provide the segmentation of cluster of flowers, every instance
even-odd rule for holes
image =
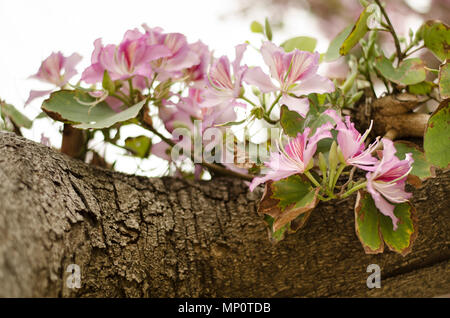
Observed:
[[[394,207],[391,203],[401,203],[406,201],[413,195],[405,191],[405,183],[408,175],[412,169],[413,160],[411,153],[406,154],[405,160],[401,160],[395,155],[396,150],[392,141],[386,138],[382,138],[383,151],[379,153],[380,160],[371,155],[377,148],[380,142],[379,138],[366,147],[364,142],[370,131],[370,127],[363,136],[358,132],[348,116],[345,117],[345,123],[334,109],[328,109],[324,113],[332,118],[335,124],[329,122],[316,129],[315,133],[310,136],[311,130],[307,128],[295,138],[291,139],[284,148],[272,153],[269,162],[264,164],[270,169],[265,176],[254,178],[250,186],[252,192],[256,186],[269,180],[276,181],[283,179],[295,174],[304,173],[313,166],[312,161],[317,149],[317,144],[321,139],[332,138],[331,130],[337,130],[338,155],[344,165],[356,167],[366,171],[366,183],[367,190],[371,195],[378,209],[385,215],[392,219],[394,231],[397,227],[398,219],[394,213]]]
[[[144,33],[137,29],[127,31],[120,45],[103,45],[101,39],[95,41],[90,66],[81,74],[81,81],[93,85],[101,84],[106,72],[112,81],[120,82],[118,94],[99,91],[112,109],[120,112],[124,101],[118,96],[129,96],[131,90],[140,92],[142,97],[153,89],[153,101],[157,100],[160,117],[169,133],[181,124],[194,130],[193,120],[202,120],[202,130],[236,120],[235,106],[247,108],[249,100],[244,97],[244,83],[258,88],[261,94],[270,94],[274,100],[305,117],[309,109],[309,101],[306,95],[313,93],[323,94],[334,91],[334,85],[328,78],[317,75],[320,54],[296,50],[288,52],[269,41],[263,42],[260,52],[270,74],[259,67],[250,67],[241,63],[248,44],[236,45],[235,58],[232,62],[225,56],[215,59],[208,47],[201,42],[189,43],[184,35],[177,33],[165,33],[159,28],[150,28],[144,25]],[[335,121],[321,126],[310,136],[311,130],[307,128],[278,151],[271,154],[270,161],[265,164],[270,170],[265,176],[255,178],[250,186],[252,190],[258,185],[269,180],[275,181],[309,170],[319,141],[325,138],[332,138],[331,129],[338,130],[337,141],[346,165],[351,165],[367,171],[367,189],[371,194],[379,210],[392,218],[395,230],[398,221],[393,212],[394,206],[388,202],[397,203],[406,201],[411,195],[404,191],[405,179],[411,169],[412,159],[408,154],[404,160],[399,160],[395,155],[395,149],[391,141],[384,139],[381,161],[371,155],[378,145],[379,139],[366,148],[364,144],[368,131],[362,136],[347,117],[344,123],[336,112],[331,109],[325,112]],[[75,67],[81,58],[77,53],[66,58],[60,52],[54,53],[43,62],[38,72],[34,77],[63,88],[76,73]],[[168,160],[166,143],[162,142],[152,146],[152,153]],[[47,95],[52,91],[32,91],[28,102],[37,97]],[[152,88],[156,82],[161,87],[170,87],[155,96],[157,90]],[[176,92],[170,88],[173,83],[181,84],[182,89]]]
[[[250,68],[246,65],[241,65],[242,59],[248,44],[236,45],[236,58],[231,64],[227,56],[214,58],[206,45],[200,41],[191,44],[187,42],[186,37],[179,33],[165,33],[159,28],[150,28],[144,24],[144,33],[136,29],[127,31],[120,45],[103,45],[100,38],[93,43],[95,48],[91,58],[92,64],[82,73],[81,80],[88,84],[101,83],[106,70],[113,81],[124,81],[121,90],[126,95],[132,83],[134,89],[144,90],[156,81],[161,83],[168,81],[185,83],[189,93],[187,97],[179,95],[176,103],[169,100],[178,94],[172,92],[162,100],[161,117],[169,131],[176,120],[189,125],[192,117],[203,120],[205,127],[234,120],[236,115],[233,106],[247,107],[247,103],[239,100],[242,96],[243,82],[256,86],[264,93],[273,92],[282,94],[280,102],[304,116],[309,110],[308,98],[298,98],[313,92],[318,93],[330,92],[334,90],[333,84],[328,78],[317,75],[319,53],[310,53],[297,50],[287,53],[281,48],[270,42],[264,42],[261,48],[261,53],[270,71],[271,78],[259,67]],[[78,53],[66,58],[59,52],[54,53],[43,62],[35,78],[62,87],[77,73],[75,67],[81,58]],[[114,110],[119,110],[121,103],[119,99],[109,96],[106,101]],[[34,98],[47,95],[52,91],[31,91],[27,104]],[[272,78],[279,84],[273,84]]]

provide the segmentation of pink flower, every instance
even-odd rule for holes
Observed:
[[[291,139],[284,149],[279,149],[279,151],[271,153],[270,161],[264,164],[271,169],[265,176],[254,178],[250,185],[250,190],[253,191],[256,186],[269,180],[277,181],[295,174],[305,172],[317,149],[317,144],[321,139],[328,138],[332,138],[330,131],[334,126],[329,122],[316,129],[315,133],[311,137],[307,136],[310,134],[310,128],[306,128],[302,134],[299,133],[296,138]]]
[[[235,60],[230,64],[229,59],[225,56],[223,56],[213,63],[209,71],[207,84],[208,86],[203,96],[204,100],[201,105],[203,107],[212,107],[220,105],[245,106],[245,104],[237,102],[237,99],[240,95],[242,84],[242,80],[244,75],[247,70],[247,66],[241,66],[240,64],[244,53],[246,49],[247,44],[242,44],[235,47],[236,55]],[[232,77],[231,69],[234,72]]]
[[[169,149],[170,147],[166,142],[162,141],[159,142],[151,146],[151,153],[156,156],[162,159],[169,161],[171,161],[171,158],[169,154],[170,153]]]
[[[334,85],[330,80],[317,74],[320,54],[296,50],[286,53],[282,48],[278,47],[271,42],[265,41],[261,48],[261,53],[265,62],[269,66],[271,77],[278,82],[279,86],[274,85],[271,78],[263,72],[260,67],[255,67],[248,70],[244,79],[248,84],[257,86],[264,93],[280,91],[282,95],[280,100],[280,104],[285,104],[291,111],[297,111],[301,116],[305,117],[309,109],[309,102],[307,98],[299,98],[299,96],[307,95],[311,93],[322,93],[334,91]]]
[[[205,86],[205,82],[207,70],[208,65],[211,58],[211,54],[209,50],[207,45],[204,44],[200,41],[190,44],[190,49],[198,55],[200,60],[198,64],[196,64],[185,70],[185,73],[188,77],[187,81],[192,83],[192,86],[196,88],[202,88]]]
[[[169,50],[169,54],[150,62],[154,72],[158,73],[158,81],[164,81],[170,78],[181,76],[184,69],[191,67],[200,63],[200,58],[198,52],[190,45],[188,43],[185,36],[179,33],[171,33],[163,34],[161,28],[150,28],[144,24],[143,27],[146,31],[148,45],[161,45]]]
[[[349,116],[345,116],[345,124],[334,109],[327,109],[324,113],[332,118],[336,124],[336,130],[338,130],[337,141],[346,163],[367,171],[374,171],[374,165],[378,160],[371,155],[378,145],[379,141],[378,139],[366,149],[364,142],[370,132],[372,127],[372,123],[368,130],[362,135],[355,129],[355,125],[350,120]]]
[[[412,169],[412,165],[413,161],[411,153],[407,153],[404,160],[400,160],[395,156],[396,150],[391,140],[384,138],[382,140],[384,148],[382,154],[382,158],[376,166],[374,171],[366,173],[367,183],[367,191],[371,194],[376,206],[384,215],[388,216],[392,219],[394,231],[397,229],[398,218],[394,214],[394,209],[396,207],[388,202],[401,203],[406,201],[413,195],[404,191],[405,183],[407,176]]]
[[[194,130],[193,120],[201,118],[201,109],[198,105],[199,101],[199,92],[194,89],[189,89],[189,97],[180,97],[179,103],[174,103],[170,101],[163,100],[163,104],[159,109],[159,116],[164,123],[165,127],[168,132],[172,133],[175,128],[180,127],[185,127],[191,130]]]
[[[101,39],[97,39],[94,43],[95,48],[91,59],[92,65],[85,70],[82,75],[82,80],[91,84],[101,82],[103,78],[104,71],[107,70],[112,80],[122,80],[127,79],[133,76],[140,76],[149,77],[152,73],[150,62],[171,54],[170,50],[165,46],[160,44],[149,44],[149,38],[147,34],[143,34],[136,29],[126,32],[122,41],[118,46],[112,44],[103,46]]]
[[[75,53],[68,57],[66,57],[60,52],[56,52],[58,53],[53,53],[47,58],[43,61],[37,73],[29,78],[34,78],[39,80],[45,82],[52,84],[58,87],[64,86],[73,76],[77,74],[75,67],[80,61],[81,57],[79,54]],[[33,99],[44,96],[50,94],[53,90],[38,91],[32,90],[27,101],[26,101],[25,105],[29,104]]]
[[[201,126],[201,130],[203,131],[208,128],[216,125],[235,120],[236,116],[234,109],[225,105],[205,108],[200,106],[203,101],[202,96],[203,93],[201,89],[190,88],[188,97],[180,97],[179,103],[174,103],[166,100],[159,109],[159,116],[163,121],[167,130],[171,132],[177,127],[183,126],[192,130],[194,129],[193,120],[198,120],[202,121]]]
[[[51,147],[50,139],[43,134],[45,133],[41,133],[40,143],[48,147]]]

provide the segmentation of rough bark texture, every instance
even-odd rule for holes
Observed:
[[[354,231],[354,196],[343,201],[318,205],[305,228],[274,246],[268,241],[265,225],[255,210],[261,191],[250,193],[242,181],[224,178],[208,182],[194,182],[170,178],[154,179],[132,176],[92,167],[43,146],[8,133],[0,133],[0,296],[126,297],[174,297],[223,296],[227,297],[320,296],[440,296],[450,293],[449,200],[450,173],[439,172],[437,178],[428,180],[420,190],[414,190],[413,202],[419,214],[420,232],[412,253],[405,257],[387,251],[377,255],[365,255]],[[382,288],[369,290],[366,285],[368,264],[378,264],[381,268]],[[81,289],[69,289],[66,284],[68,264],[79,264],[82,274]]]

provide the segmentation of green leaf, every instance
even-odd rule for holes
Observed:
[[[379,215],[380,213],[376,207],[372,197],[366,192],[358,192],[357,200],[355,208],[355,227],[356,233],[363,246],[366,254],[373,254],[382,253],[384,249],[384,245],[382,236],[379,230]]]
[[[272,232],[276,232],[281,229],[292,221],[298,218],[301,214],[310,212],[318,203],[317,194],[320,188],[313,188],[307,179],[299,175],[294,175],[282,180],[275,182],[270,181],[266,182],[263,196],[258,206],[258,213],[264,215],[270,216],[274,221],[270,224]],[[301,223],[292,225],[297,228],[305,223],[305,218]]]
[[[272,31],[268,18],[266,18],[265,21],[265,32],[266,36],[269,41],[272,41]]]
[[[302,214],[310,211],[318,204],[317,194],[320,188],[313,188],[308,180],[304,180],[300,175],[294,175],[287,178],[272,183],[271,187],[273,192],[272,198],[278,200],[278,206],[281,210],[280,214],[274,217],[273,230],[276,231],[292,221]]]
[[[416,209],[408,202],[395,204],[394,214],[399,219],[397,229],[394,231],[391,218],[381,213],[377,208],[372,197],[369,193],[363,191],[359,191],[355,208],[355,221],[356,233],[362,244],[366,253],[369,254],[383,253],[385,242],[389,249],[404,256],[411,252],[413,244],[418,235]]]
[[[309,121],[308,120],[307,128],[308,126],[311,130],[311,134],[314,134],[316,130],[316,129],[329,122],[333,124],[334,123],[335,123],[333,119],[329,116],[323,113],[320,114],[320,115],[316,117]]]
[[[365,36],[369,29],[367,25],[367,20],[373,13],[368,11],[366,7],[362,12],[359,17],[348,36],[345,39],[341,46],[339,51],[340,55],[344,55],[348,54],[353,47]]]
[[[44,101],[41,108],[48,115],[55,120],[66,122],[80,123],[85,122],[96,121],[116,113],[108,106],[106,102],[102,102],[93,107],[81,104],[79,101],[83,103],[94,103],[96,99],[90,96],[87,91],[82,91],[78,90],[63,90],[52,93],[49,98]]]
[[[125,147],[131,151],[136,157],[144,158],[148,157],[150,153],[152,142],[150,138],[146,136],[142,135],[141,136],[135,137],[128,137],[125,141]]]
[[[296,49],[303,51],[314,52],[315,49],[317,44],[317,40],[315,38],[304,36],[299,36],[287,40],[281,44],[281,48],[282,46],[286,52],[290,52]]]
[[[21,127],[29,129],[32,127],[32,121],[16,109],[13,105],[5,103],[1,103],[1,108],[2,116],[6,116],[10,118],[10,120],[14,122],[18,127]]]
[[[412,94],[419,95],[426,95],[430,93],[435,85],[434,83],[428,81],[424,81],[419,83],[411,85],[408,86],[408,92]]]
[[[119,113],[115,113],[114,115],[106,117],[102,119],[95,122],[87,123],[82,123],[73,127],[83,129],[88,129],[92,128],[97,129],[101,129],[110,127],[116,123],[126,121],[136,117],[147,101],[144,100],[136,104]]]
[[[430,20],[424,23],[421,27],[417,33],[416,38],[417,40],[424,39],[424,44],[439,60],[444,61],[450,57],[450,31],[449,26],[442,22]]]
[[[308,203],[312,200],[314,196],[309,197],[309,195],[313,189],[309,181],[305,181],[298,175],[294,175],[284,179],[272,183],[273,194],[272,197],[279,200],[278,206],[284,211],[288,206],[292,205],[296,205],[300,202],[300,206],[305,206],[304,202]]]
[[[394,232],[391,218],[380,213],[378,213],[380,221],[380,228],[384,241],[389,248],[391,250],[404,256],[411,252],[413,243],[418,235],[416,210],[409,202],[405,202],[396,205],[394,211],[395,216],[399,219],[397,228]]]
[[[448,59],[444,64],[440,65],[439,72],[439,89],[441,98],[446,99],[446,98],[450,98],[450,68],[449,66]]]
[[[290,111],[287,106],[283,105],[281,108],[280,123],[285,133],[286,134],[291,137],[296,137],[298,133],[302,132],[303,130],[303,126],[304,118],[295,111]]]
[[[418,177],[422,180],[429,178],[434,176],[434,172],[430,163],[426,159],[424,153],[420,150],[418,146],[413,143],[406,141],[395,141],[394,145],[397,151],[395,155],[401,160],[404,160],[407,153],[411,153],[414,160],[410,174]]]
[[[427,125],[424,136],[424,147],[426,159],[432,164],[444,169],[448,167],[450,163],[450,99],[447,99],[442,102],[430,118]]]
[[[52,118],[59,121],[77,123],[76,128],[86,129],[91,128],[107,128],[118,122],[125,121],[136,117],[140,110],[145,105],[145,100],[119,113],[113,111],[106,102],[102,102],[95,104],[96,100],[85,91],[75,90],[76,91],[62,90],[51,94],[49,98],[43,102],[42,109],[45,112]]]
[[[419,83],[424,81],[426,77],[426,73],[423,61],[418,58],[407,59],[402,62],[398,68],[394,68],[391,61],[385,57],[382,56],[376,59],[375,68],[387,79],[395,83],[405,85],[411,85]]]
[[[328,156],[332,143],[337,139],[337,132],[336,130],[332,130],[331,132],[333,136],[333,138],[327,138],[320,140],[317,144],[317,148],[316,153],[322,152],[324,155]]]
[[[48,118],[48,116],[45,112],[41,112],[35,117],[35,121],[37,119]]]
[[[253,21],[251,24],[250,28],[252,32],[257,33],[265,34],[264,33],[264,28],[261,23],[257,22],[258,21]]]
[[[344,41],[349,35],[352,30],[354,25],[352,24],[348,26],[337,35],[331,42],[325,54],[324,58],[326,62],[331,62],[337,60],[340,56],[341,58],[340,49],[342,45],[343,45]]]

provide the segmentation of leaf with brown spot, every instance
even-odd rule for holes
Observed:
[[[308,211],[304,213],[303,213],[293,220],[291,223],[289,231],[291,233],[293,233],[304,227],[309,218],[312,213],[313,209],[312,209]]]
[[[310,211],[317,205],[318,201],[317,195],[320,188],[314,188],[307,179],[299,175],[294,175],[284,179],[274,182],[270,181],[266,183],[264,193],[258,207],[258,213],[268,215],[273,219],[272,225],[272,231],[276,232],[281,229],[302,214]]]
[[[319,201],[317,195],[320,189],[316,188],[307,194],[304,198],[294,205],[288,206],[283,212],[275,221],[273,225],[274,231],[278,230],[280,228],[286,224],[296,219],[298,216],[308,212],[310,213],[315,207]]]
[[[385,243],[389,249],[404,256],[410,253],[418,234],[417,219],[416,211],[410,202],[404,202],[399,204],[395,204],[394,214],[399,219],[396,230],[393,229],[393,224],[391,218],[381,213],[377,208],[371,195],[364,191],[359,191],[357,197],[355,208],[355,227],[356,233],[362,244],[364,249],[367,254],[375,254],[383,252]]]

